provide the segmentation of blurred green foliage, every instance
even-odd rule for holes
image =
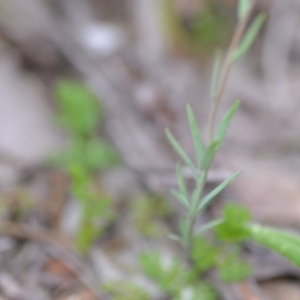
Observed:
[[[216,299],[216,293],[209,284],[204,281],[205,274],[212,269],[216,269],[220,279],[226,282],[235,282],[243,280],[251,275],[251,269],[247,263],[241,258],[241,247],[240,243],[246,238],[244,230],[236,229],[244,226],[248,222],[250,215],[246,209],[234,204],[229,204],[224,207],[223,216],[224,214],[224,221],[214,228],[215,234],[209,238],[202,235],[194,237],[193,247],[191,250],[191,255],[192,267],[187,267],[180,258],[165,258],[157,251],[143,253],[140,257],[140,265],[143,271],[147,276],[155,281],[160,289],[170,295],[174,299],[182,299],[184,291],[193,295],[190,299]]]
[[[78,136],[82,136],[89,135],[94,132],[102,116],[102,110],[97,100],[93,94],[82,84],[72,79],[68,79],[64,78],[59,81],[58,82],[55,89],[55,94],[57,101],[59,112],[58,119],[62,126],[70,132],[68,133]]]
[[[173,210],[166,200],[160,196],[153,194],[148,194],[133,200],[131,204],[130,210],[131,216],[134,226],[139,232],[142,235],[149,238],[158,237],[164,233],[162,229],[163,225],[162,220],[169,217],[173,214]]]
[[[91,172],[98,171],[112,165],[118,161],[116,153],[106,140],[97,133],[98,128],[103,116],[103,111],[99,102],[91,92],[81,83],[72,79],[61,79],[57,84],[55,90],[55,94],[57,102],[58,116],[58,121],[67,131],[70,137],[68,149],[63,153],[55,158],[55,162],[66,167],[75,163],[79,164]]]
[[[188,270],[183,271],[182,262],[178,259],[170,259],[170,261],[164,263],[164,260],[162,256],[159,252],[148,252],[150,253],[145,253],[140,256],[140,263],[143,270],[147,276],[154,279],[162,290],[174,295],[179,293],[183,288],[189,279],[191,274]]]
[[[232,18],[221,9],[217,5],[215,1],[206,1],[205,8],[195,16],[195,18],[192,22],[190,30],[189,37],[191,42],[191,46],[194,51],[202,51],[208,55],[211,50],[224,45],[228,42],[231,33],[232,33],[234,26],[234,22],[232,22]]]
[[[222,243],[219,241],[214,242],[216,243],[210,242],[206,237],[196,237],[195,240],[191,255],[195,270],[197,274],[202,275],[206,272],[213,268],[217,269],[220,279],[226,282],[237,282],[243,280],[251,275],[252,270],[249,266],[245,261],[241,259],[240,246],[235,243]]]
[[[191,257],[194,264],[194,266],[196,270],[199,274],[202,274],[207,271],[214,267],[217,261],[219,253],[219,250],[217,246],[206,238],[202,236],[200,237],[195,237],[193,247],[191,253]]]
[[[223,210],[223,215],[224,221],[215,229],[216,235],[219,239],[228,242],[240,242],[245,240],[250,236],[245,226],[250,220],[251,217],[249,211],[245,208],[236,204],[227,204]]]
[[[77,233],[75,240],[77,248],[80,252],[85,253],[96,238],[100,236],[108,225],[114,220],[115,216],[112,200],[107,196],[105,192],[99,188],[95,178],[96,173],[114,165],[119,161],[115,151],[109,144],[104,137],[100,136],[97,131],[103,116],[103,111],[98,100],[84,85],[74,79],[60,79],[55,88],[55,94],[57,102],[58,114],[58,122],[62,125],[69,135],[69,145],[65,152],[59,154],[53,160],[54,164],[63,167],[70,177],[70,186],[71,192],[79,202],[81,209],[81,224]]]
[[[143,289],[136,285],[132,283],[128,282],[110,282],[103,285],[102,288],[106,293],[110,294],[111,300],[150,300],[149,296]]]
[[[251,269],[247,263],[241,258],[241,242],[244,242],[250,236],[245,228],[250,219],[250,213],[245,208],[238,205],[229,203],[223,209],[223,222],[214,228],[214,236],[209,239],[203,236],[195,237],[191,253],[191,257],[194,264],[194,267],[199,275],[203,274],[213,268],[217,268],[219,276],[223,281],[232,282],[240,281],[251,275]]]
[[[202,279],[200,282],[194,270],[186,267],[180,259],[169,258],[165,258],[157,251],[145,253],[140,256],[140,264],[143,271],[148,277],[154,280],[162,291],[170,295],[172,299],[176,300],[185,299],[185,292],[189,294],[191,299],[216,300],[216,294],[211,285]]]
[[[95,172],[103,170],[106,168],[111,166],[118,162],[117,156],[115,152],[109,144],[103,139],[97,137],[93,137],[88,139],[79,138],[75,138],[70,140],[68,148],[66,152],[60,154],[59,156],[55,157],[56,164],[62,165],[68,168],[74,164],[74,162],[79,165],[83,166],[90,172]]]
[[[176,50],[180,49],[193,54],[205,56],[209,55],[218,47],[224,46],[228,41],[235,25],[235,19],[231,11],[222,4],[216,1],[209,0],[203,1],[203,4],[200,9],[187,16],[182,14],[182,17],[176,7],[175,1],[169,0],[163,0],[162,5],[163,23],[172,45]]]
[[[71,179],[71,190],[76,199],[78,200],[81,207],[81,223],[75,239],[75,242],[78,250],[82,253],[88,252],[90,246],[96,238],[101,236],[109,226],[115,219],[116,215],[113,205],[112,199],[103,192],[94,181],[93,178],[81,164],[74,164],[67,170]]]
[[[251,267],[244,261],[240,258],[240,248],[238,247],[231,247],[230,251],[226,256],[221,259],[220,260],[218,264],[218,270],[219,276],[223,281],[228,282],[236,282],[245,279],[251,275],[252,271]]]

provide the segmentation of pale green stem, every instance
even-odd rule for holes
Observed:
[[[201,199],[202,194],[206,184],[207,178],[208,170],[205,170],[201,172],[201,174],[199,180],[200,187],[199,188],[199,194],[195,202],[196,203],[193,203],[191,211],[189,211],[189,221],[188,232],[186,240],[186,254],[187,258],[190,258],[191,250],[193,246],[193,241],[194,229],[197,216],[197,209],[195,209],[199,206]]]
[[[247,24],[253,8],[255,3],[253,0],[252,4],[244,18],[240,20],[237,26],[235,31],[227,53],[222,69],[217,91],[212,108],[210,113],[209,122],[209,133],[208,140],[209,138],[209,143],[213,141],[215,124],[216,117],[218,110],[226,84],[228,79],[233,62],[232,58],[233,54],[239,45],[241,40]]]

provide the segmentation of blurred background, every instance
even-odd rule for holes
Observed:
[[[192,105],[205,140],[207,136],[213,59],[216,48],[226,51],[237,21],[236,0],[0,0],[0,206],[1,210],[0,243],[0,300],[47,299],[67,300],[114,299],[175,299],[150,280],[139,264],[140,252],[159,250],[165,264],[180,253],[180,247],[167,238],[168,233],[175,231],[182,208],[171,198],[168,190],[176,185],[174,167],[178,159],[165,137],[164,129],[168,126],[190,155],[194,155],[185,110],[187,102]],[[253,17],[260,12],[267,13],[267,20],[249,53],[232,70],[218,117],[218,120],[236,98],[241,100],[241,106],[229,129],[228,134],[209,175],[209,186],[213,187],[234,171],[243,170],[242,175],[213,203],[205,218],[217,216],[223,204],[232,200],[247,207],[256,221],[298,231],[300,227],[300,101],[300,0],[261,0],[256,2]],[[215,278],[211,280],[219,296],[191,298],[188,293],[176,299],[226,299],[235,300],[300,299],[299,271],[284,260],[260,248],[249,245],[245,254],[254,274],[242,284],[227,284]]]

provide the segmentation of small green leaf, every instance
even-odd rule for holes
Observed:
[[[253,43],[259,31],[263,24],[266,19],[266,15],[261,13],[255,19],[248,30],[239,46],[233,54],[232,58],[232,62],[234,63],[241,59],[247,52]]]
[[[239,106],[239,100],[235,101],[229,110],[223,118],[224,119],[222,119],[217,132],[217,140],[221,141],[220,142],[219,146],[220,145],[224,139],[225,136],[230,123],[237,110]]]
[[[191,132],[194,146],[197,159],[200,168],[200,164],[205,150],[204,149],[203,143],[201,137],[196,120],[193,112],[190,105],[187,105],[186,109],[187,111],[188,118]]]
[[[176,140],[169,130],[167,129],[166,128],[165,132],[168,139],[171,144],[175,150],[182,159],[190,168],[193,173],[194,177],[197,178],[197,172],[195,167],[191,160],[187,154]]]
[[[239,258],[239,253],[236,252],[238,251],[233,251],[233,252],[227,255],[224,259],[219,262],[218,267],[218,272],[221,279],[225,282],[231,283],[234,282],[238,282],[244,280],[251,275],[252,271],[251,267],[245,262]]]
[[[246,227],[251,239],[262,246],[280,254],[298,267],[300,267],[300,237],[293,234],[287,232],[281,231],[268,227],[255,224],[251,224]]]
[[[248,231],[246,227],[250,219],[250,214],[248,210],[243,207],[236,204],[231,203],[226,205],[223,210],[223,217],[224,221],[220,225],[215,228],[215,232],[218,239],[228,242],[238,242],[243,241],[249,237]]]
[[[196,228],[195,235],[199,235],[210,229],[211,229],[221,224],[224,220],[223,218],[219,218],[221,219],[217,219],[209,222],[203,225],[197,229]]]
[[[186,199],[188,199],[188,194],[185,180],[183,176],[181,167],[179,163],[176,166],[176,171],[178,183],[180,194]]]
[[[195,267],[197,271],[201,274],[207,271],[213,267],[214,267],[218,259],[219,252],[220,250],[212,243],[208,240],[202,236],[199,236],[194,238],[193,245],[191,253],[191,257]]]
[[[197,209],[197,213],[199,213],[204,210],[213,198],[217,195],[233,181],[240,173],[240,171],[232,175],[223,182],[208,194],[201,202],[198,208]]]
[[[95,130],[98,123],[101,118],[102,114],[101,108],[97,99],[82,83],[75,80],[66,78],[61,78],[57,83],[55,87],[55,94],[57,102],[58,110],[58,118],[61,124],[75,136],[84,136],[91,133]]]
[[[212,80],[210,93],[213,100],[215,100],[215,99],[217,95],[218,86],[220,73],[221,65],[221,59],[222,61],[221,55],[221,51],[217,51],[215,55],[214,63],[213,68]]]
[[[181,239],[178,235],[174,234],[169,234],[168,237],[170,239],[177,242],[181,243]]]
[[[239,20],[243,19],[246,15],[248,12],[250,8],[251,2],[250,0],[239,0],[238,7],[238,16]]]
[[[184,205],[184,207],[188,209],[189,211],[190,207],[189,202],[187,198],[185,198],[185,196],[177,192],[176,190],[172,189],[170,190],[172,194],[180,203]]]
[[[215,153],[218,148],[220,144],[220,141],[218,140],[214,140],[208,147],[205,152],[202,159],[201,163],[201,167],[202,171],[206,170],[207,171],[210,167],[215,155]]]

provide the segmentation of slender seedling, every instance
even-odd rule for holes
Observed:
[[[195,234],[199,234],[220,224],[222,219],[212,221],[204,225],[199,228],[195,228],[196,220],[207,207],[212,200],[217,195],[238,176],[239,172],[232,175],[213,190],[205,197],[202,196],[206,185],[208,173],[215,156],[216,152],[220,146],[226,134],[230,122],[237,110],[239,105],[237,100],[221,120],[216,133],[215,130],[216,117],[227,81],[233,64],[243,57],[250,47],[254,40],[264,20],[263,14],[258,16],[249,27],[248,31],[244,33],[256,0],[240,0],[238,10],[238,23],[223,64],[220,52],[216,56],[211,87],[212,107],[209,116],[209,125],[207,146],[203,143],[193,111],[190,105],[187,105],[187,115],[197,160],[196,165],[167,128],[166,134],[171,144],[182,160],[190,169],[193,175],[195,183],[195,189],[189,194],[182,172],[180,164],[177,164],[176,170],[179,190],[171,190],[172,195],[184,206],[186,213],[180,224],[180,234],[169,237],[181,243],[185,250],[185,257],[189,260],[193,246],[193,242]]]
[[[186,208],[186,213],[180,224],[180,236],[170,235],[171,238],[181,243],[185,250],[185,255],[188,261],[192,258],[193,242],[195,236],[201,234],[207,230],[217,226],[216,232],[220,239],[231,239],[234,235],[236,240],[240,235],[241,240],[248,238],[265,247],[283,256],[297,266],[300,267],[300,239],[297,235],[265,226],[249,223],[247,214],[242,218],[246,217],[244,223],[237,222],[235,217],[232,214],[232,208],[225,209],[225,213],[224,218],[212,221],[205,224],[199,228],[195,228],[196,220],[210,203],[215,196],[219,194],[222,190],[238,176],[239,172],[235,173],[213,190],[205,197],[202,196],[207,180],[207,176],[217,150],[220,146],[226,134],[230,122],[237,110],[239,105],[239,101],[236,101],[222,119],[216,131],[216,118],[225,88],[232,66],[246,54],[256,37],[260,29],[266,18],[265,14],[259,14],[250,25],[248,30],[246,30],[256,0],[239,0],[238,5],[238,22],[231,42],[223,63],[223,65],[220,52],[217,53],[214,64],[211,88],[211,97],[213,101],[209,117],[208,141],[206,146],[202,140],[192,108],[188,104],[187,109],[187,114],[197,160],[197,165],[195,165],[188,155],[168,130],[166,132],[168,139],[183,161],[191,170],[195,181],[195,187],[191,194],[189,194],[182,173],[180,163],[176,166],[179,191],[172,190],[172,195]]]

